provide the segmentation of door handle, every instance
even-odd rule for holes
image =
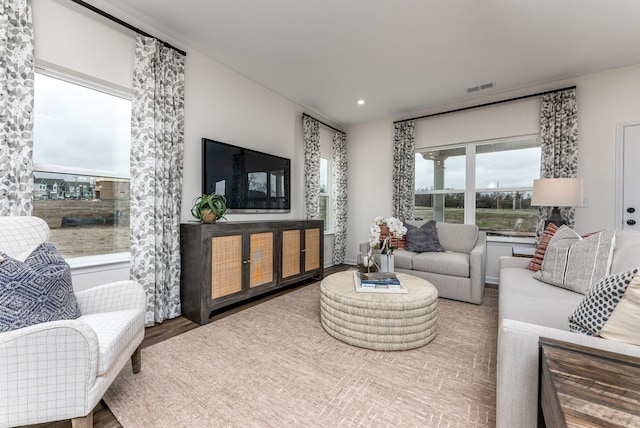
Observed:
[[[635,225],[636,223],[636,221],[632,219],[630,219],[626,221],[627,224],[631,226]]]

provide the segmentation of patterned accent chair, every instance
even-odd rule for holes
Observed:
[[[115,378],[131,358],[134,373],[140,372],[140,345],[145,335],[144,322],[146,303],[145,292],[140,284],[134,281],[119,281],[75,293],[82,316],[77,319],[47,322],[6,332],[0,333],[0,427],[6,427],[72,419],[72,427],[91,427],[93,422],[93,410]],[[0,250],[12,257],[29,250],[49,239],[49,228],[45,221],[36,217],[0,217]]]

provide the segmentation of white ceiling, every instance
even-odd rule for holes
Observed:
[[[448,103],[530,85],[555,81],[593,72],[640,63],[640,0],[268,0],[104,0],[110,4],[281,95],[338,124],[347,125],[390,116],[396,116]],[[494,89],[468,95],[465,88],[495,82]],[[363,107],[356,104],[359,98],[367,100]]]

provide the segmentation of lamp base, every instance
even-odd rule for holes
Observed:
[[[563,219],[561,215],[558,207],[553,207],[552,212],[549,218],[545,221],[545,226],[544,224],[545,229],[551,223],[552,223],[559,227],[562,225],[567,224],[567,221]]]

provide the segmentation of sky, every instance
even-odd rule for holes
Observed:
[[[476,155],[476,188],[519,187],[532,187],[534,179],[539,178],[540,170],[540,148],[529,148],[518,150],[488,153],[480,153]],[[456,156],[445,159],[445,189],[465,189],[465,156]],[[415,189],[426,189],[433,188],[433,161],[424,159],[421,155],[416,154]]]
[[[129,177],[129,153],[131,129],[130,121],[131,109],[131,101],[37,73],[35,79],[34,124],[34,163],[64,167],[113,171],[115,177]]]

